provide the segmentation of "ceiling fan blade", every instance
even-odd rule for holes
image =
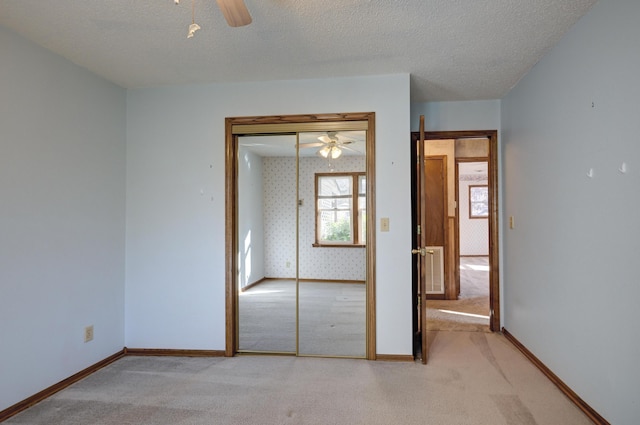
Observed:
[[[327,135],[323,135],[323,136],[318,137],[318,140],[320,140],[326,144],[328,144],[332,142],[332,141]]]
[[[325,143],[319,142],[314,142],[312,143],[301,143],[299,144],[300,148],[308,148],[319,147],[325,145]]]
[[[342,144],[338,146],[342,149],[356,153],[360,155],[364,155],[364,153],[362,151],[348,147],[349,146],[344,146],[344,144]]]
[[[350,144],[354,142],[354,140],[353,139],[338,133],[335,134],[335,139],[336,139],[338,144],[343,145]]]
[[[247,25],[251,23],[252,19],[247,8],[243,0],[216,0],[229,26],[234,27],[238,27]]]

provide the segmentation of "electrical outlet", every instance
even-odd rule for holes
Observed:
[[[86,343],[91,341],[94,337],[94,329],[93,325],[91,325],[86,327],[85,326],[84,335],[84,342]]]

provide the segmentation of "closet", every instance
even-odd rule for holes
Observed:
[[[228,199],[234,204],[227,206],[227,261],[228,265],[227,284],[227,352],[282,354],[306,356],[369,358],[375,355],[375,336],[371,335],[375,321],[374,301],[375,297],[373,258],[373,130],[373,114],[363,114],[356,119],[322,119],[318,121],[265,123],[265,119],[227,125],[227,154]]]

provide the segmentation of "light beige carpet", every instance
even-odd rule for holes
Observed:
[[[269,279],[239,294],[239,347],[241,351],[276,352],[296,353],[296,336],[300,354],[333,356],[366,357],[366,289],[364,284],[328,282],[301,282],[299,290],[299,308],[296,315],[296,283],[292,280]],[[296,317],[299,321],[298,335],[296,335]]]
[[[6,425],[177,425],[248,424],[271,425],[296,424],[315,425],[346,424],[387,425],[393,424],[412,425],[587,425],[591,422],[540,372],[500,334],[473,332],[436,332],[430,334],[431,345],[429,365],[377,361],[269,356],[250,356],[224,358],[126,357],[6,421]]]
[[[489,332],[489,272],[488,257],[462,257],[460,269],[461,292],[458,300],[427,300],[427,330],[482,332]]]

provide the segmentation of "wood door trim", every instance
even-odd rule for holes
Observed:
[[[415,360],[414,356],[412,355],[407,355],[387,354],[378,354],[377,356],[377,360],[379,361],[396,362],[414,362]]]
[[[375,254],[376,250],[375,237],[375,112],[329,114],[227,117],[225,121],[225,269],[225,356],[231,357],[237,353],[238,337],[238,311],[236,302],[238,294],[236,278],[237,262],[235,253],[237,245],[237,194],[236,190],[238,178],[237,159],[238,159],[237,136],[234,132],[234,126],[318,123],[345,123],[363,121],[367,122],[366,143],[367,208],[367,221],[372,224],[367,227],[366,276],[367,293],[366,298],[367,345],[366,359],[376,360],[376,309]]]
[[[499,209],[498,194],[499,190],[498,181],[498,134],[497,130],[467,130],[463,131],[446,131],[438,132],[430,131],[424,133],[424,139],[429,140],[458,139],[469,138],[487,138],[489,142],[488,173],[489,195],[489,208],[490,210],[489,227],[490,305],[491,311],[490,330],[494,332],[500,331],[501,312],[500,307],[499,262],[499,221],[498,217]],[[420,132],[411,132],[412,147],[420,137]]]
[[[238,294],[235,272],[237,268],[236,252],[237,240],[237,197],[236,190],[238,178],[238,169],[237,162],[238,158],[237,137],[232,132],[232,126],[235,120],[231,118],[225,118],[225,125],[225,168],[225,292],[225,356],[232,357],[237,353],[237,334],[238,330],[237,323],[237,306],[236,301]]]
[[[124,350],[125,355],[129,356],[150,357],[221,357],[225,356],[225,351],[221,350],[209,350],[187,349],[163,349],[141,348],[131,348],[125,347]]]
[[[424,228],[426,223],[426,201],[424,196],[426,180],[426,163],[423,159],[425,158],[425,123],[424,116],[420,116],[420,124],[419,139],[417,143],[417,159],[418,165],[417,170],[418,174],[416,178],[418,183],[417,190],[419,210],[418,209],[419,216],[418,221],[420,226],[420,230],[418,238],[420,241],[419,247],[423,249],[426,245],[426,229]],[[426,303],[426,280],[425,267],[426,261],[423,255],[419,255],[419,296],[421,351],[421,360],[422,364],[427,364],[429,353],[429,343],[427,334]]]
[[[489,159],[488,164],[489,204],[490,209],[489,224],[489,242],[490,276],[490,330],[494,332],[500,331],[501,319],[499,277],[500,279],[499,264],[499,205],[498,201],[499,185],[498,177],[499,173],[498,166],[498,139],[497,130],[486,133],[489,140]]]
[[[459,162],[458,158],[455,158],[454,166],[455,174],[454,180],[455,200],[456,205],[454,217],[455,246],[454,256],[455,270],[455,276],[456,298],[457,300],[461,292],[460,271],[460,216],[459,211],[460,207],[459,180]]]

